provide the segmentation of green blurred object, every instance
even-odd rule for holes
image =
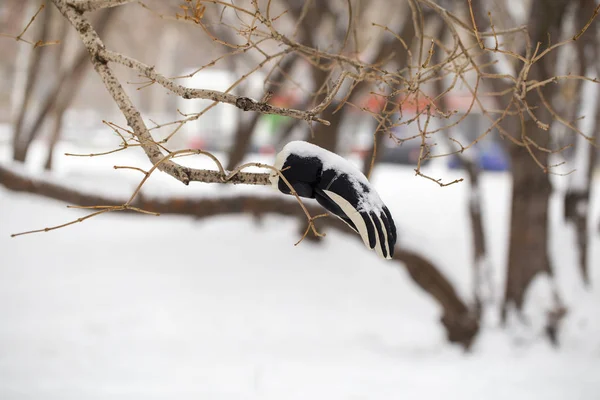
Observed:
[[[267,120],[267,124],[268,130],[270,134],[274,134],[283,123],[283,122],[287,117],[279,115],[272,114],[268,114],[263,117]]]

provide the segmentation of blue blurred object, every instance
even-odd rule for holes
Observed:
[[[486,171],[506,171],[510,170],[510,160],[508,155],[504,148],[498,143],[493,141],[484,144],[480,143],[465,151],[467,152],[472,151],[471,157],[474,157],[479,168]],[[460,169],[464,167],[458,156],[452,155],[448,163],[448,167],[451,169]]]

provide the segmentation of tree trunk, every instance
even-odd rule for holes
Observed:
[[[27,74],[25,81],[25,87],[19,108],[13,127],[13,138],[12,142],[13,152],[13,159],[16,161],[24,162],[26,157],[26,143],[28,139],[23,132],[27,111],[31,106],[32,95],[37,81],[41,74],[42,67],[41,60],[46,48],[44,47],[33,48],[31,54]],[[35,21],[35,24],[41,24],[39,38],[43,41],[48,41],[48,36],[50,31],[51,19],[51,8],[47,7],[42,11],[43,15],[41,21]]]
[[[510,152],[512,163],[512,180],[513,184],[508,264],[504,303],[502,309],[502,321],[506,322],[508,310],[512,307],[519,313],[522,309],[526,291],[535,276],[541,273],[552,275],[552,268],[548,250],[548,211],[549,197],[552,191],[548,175],[537,165],[532,156],[526,149],[510,145]],[[540,53],[548,44],[548,35],[555,41],[559,39],[563,18],[566,13],[567,0],[534,0],[529,26],[532,43],[542,42]],[[540,128],[523,109],[524,124],[521,130],[520,119],[511,118],[513,134],[520,140],[526,135],[541,147],[548,148],[550,143],[550,132]],[[531,67],[529,79],[542,80],[555,75],[556,52],[551,52]],[[545,107],[541,106],[533,110],[539,120],[552,126],[552,116]],[[529,146],[532,152],[543,166],[548,166],[548,154]],[[531,91],[527,96],[528,105],[537,105],[541,103],[536,91]],[[550,85],[546,85],[540,91],[549,102],[553,96],[554,88]]]
[[[385,138],[386,138],[385,134],[388,133],[388,127],[380,126],[374,134],[373,144],[365,155],[363,160],[363,164],[362,171],[365,176],[370,179],[373,170],[381,158],[382,154],[384,150],[382,147]],[[387,109],[390,103],[388,103]]]
[[[229,153],[228,161],[226,169],[233,170],[243,159],[250,147],[252,135],[261,115],[255,112],[246,122],[241,118],[236,131],[233,145]],[[286,76],[290,73],[297,59],[297,54],[293,54],[286,57],[274,74],[270,84],[267,88],[266,92],[280,92],[281,84],[285,80]]]
[[[365,156],[362,170],[365,175],[370,178],[372,171],[377,164],[383,152],[382,145],[386,134],[390,135],[388,123],[393,123],[388,119],[393,117],[397,109],[394,98],[392,101],[386,103],[380,114],[384,121],[374,134],[373,144]],[[381,46],[375,60],[375,64],[382,63],[391,52],[395,54],[393,61],[396,65],[396,68],[403,68],[406,64],[408,60],[408,51],[398,45],[398,40],[394,37],[385,41]],[[402,24],[402,28],[398,34],[404,41],[410,47],[416,37],[414,22],[411,15],[407,14]],[[355,91],[362,91],[358,88],[365,82],[361,82],[356,86]]]
[[[488,258],[486,241],[482,211],[482,190],[480,184],[480,168],[474,156],[476,149],[471,149],[466,152],[458,152],[456,155],[467,172],[468,180],[464,183],[468,186],[467,190],[469,194],[468,205],[472,239],[473,287],[474,314],[480,319],[482,312],[484,297],[492,298],[494,294],[494,285],[492,279],[492,269]],[[440,29],[437,35],[442,43],[445,41],[449,33],[445,25],[441,25]],[[436,88],[436,95],[443,93],[445,89],[443,79],[437,79],[434,84]],[[446,112],[451,112],[451,107],[448,94],[441,99]],[[439,64],[443,61],[443,56],[442,52],[438,52],[436,57]],[[447,129],[445,133],[448,143],[452,145],[449,139],[450,133]],[[458,125],[459,130],[462,125]]]
[[[59,106],[58,104],[56,107],[53,114],[53,124],[50,138],[48,146],[48,151],[44,165],[44,170],[52,170],[53,164],[54,150],[57,143],[59,139],[62,128],[64,113],[66,110],[66,104],[64,103]]]
[[[570,186],[565,196],[564,203],[564,216],[566,221],[573,223],[575,230],[578,253],[579,268],[583,281],[586,286],[590,286],[588,248],[588,222],[591,215],[590,208],[590,196],[593,177],[593,173],[596,162],[597,149],[585,140],[579,136],[576,141],[575,158],[579,169],[574,172],[579,176],[574,176],[570,182]],[[597,100],[593,128],[588,132],[584,131],[587,135],[591,132],[597,143],[600,137],[599,131],[600,127],[600,90],[596,96]]]
[[[479,316],[471,311],[469,307],[459,298],[455,290],[449,280],[430,262],[423,257],[417,254],[401,248],[397,248],[393,258],[405,264],[409,274],[415,283],[430,295],[441,305],[444,312],[441,321],[445,328],[448,341],[452,343],[459,343],[467,350],[469,350],[479,330]]]
[[[35,50],[31,47],[23,44],[15,45],[8,40],[0,40],[0,53],[4,58],[12,61],[5,64],[3,69],[0,66],[0,71],[5,77],[3,86],[7,92],[10,90],[9,105],[10,103],[8,116],[11,123],[15,122],[22,107],[30,56],[31,52]],[[5,3],[0,14],[3,14],[0,24],[4,32],[20,32],[27,23],[26,17],[30,19],[38,5],[34,5],[32,1],[28,0],[24,0],[19,4],[13,1]]]
[[[551,187],[548,177],[534,161],[529,153],[520,147],[511,146],[510,150],[513,172],[512,178],[513,185],[509,247],[508,270],[505,293],[505,298],[502,313],[503,321],[506,317],[507,307],[512,304],[517,310],[521,310],[525,292],[534,277],[539,273],[552,273],[547,245],[548,237],[548,205]],[[547,132],[540,133],[535,121],[530,120],[524,125],[528,136],[541,146],[548,147]],[[536,155],[543,164],[547,165],[547,156],[539,151]]]
[[[53,114],[62,120],[62,115],[76,94],[77,89],[80,85],[85,70],[89,65],[89,53],[83,48],[81,48],[71,68],[63,71],[56,79],[51,89],[45,97],[36,117],[34,121],[29,128],[26,133],[21,135],[19,154],[24,160],[27,154],[31,144],[38,136],[44,123],[49,115]],[[96,30],[100,36],[103,34],[111,19],[116,13],[117,8],[111,8],[103,12],[100,16],[96,24]],[[51,140],[58,140],[54,136],[60,134],[60,129],[62,122],[58,121],[58,129],[56,123],[54,128],[59,130],[57,133],[53,132]],[[60,114],[52,111],[57,109],[63,108]]]
[[[572,222],[575,228],[576,240],[579,256],[579,267],[584,284],[590,285],[588,258],[588,229],[590,194],[592,178],[596,155],[596,148],[578,134],[575,139],[575,146],[574,159],[576,172],[570,176],[569,187],[564,200],[564,214],[566,222]],[[592,68],[599,54],[595,38],[590,35],[583,35],[576,44],[578,52],[578,70],[575,74],[582,75],[588,71],[600,72],[600,67]],[[593,85],[587,82],[576,80],[579,84],[575,93],[576,99],[565,102],[572,105],[573,110],[568,120],[576,120],[576,112],[580,112],[584,107],[584,102],[586,87]],[[587,129],[583,127],[587,121],[579,121],[579,126],[585,134],[592,137],[597,136],[600,128],[600,91],[597,88],[595,114],[591,126]],[[580,0],[577,12],[576,26],[584,26],[587,21],[594,11],[595,3],[589,0]],[[589,29],[592,33],[598,27],[595,19]]]
[[[65,93],[63,91],[57,100],[52,113],[52,117],[53,125],[49,142],[46,161],[44,165],[44,169],[51,170],[52,166],[53,150],[60,136],[60,133],[62,129],[63,116],[69,102],[65,100]],[[61,74],[64,69],[63,65],[65,58],[68,54],[67,49],[67,43],[69,32],[69,25],[66,20],[62,19],[60,21],[60,30],[59,39],[61,44],[58,52],[54,60],[55,64],[54,70]]]
[[[321,114],[321,118],[330,121],[330,126],[326,126],[322,124],[313,124],[313,129],[309,131],[308,141],[332,152],[336,152],[339,132],[339,126],[343,112],[340,109],[336,114],[332,114],[336,107],[335,99]],[[322,70],[313,66],[312,73],[314,85],[317,91],[325,85],[330,76],[330,72],[326,70]],[[316,98],[315,104],[319,104],[326,95],[321,95]]]
[[[333,111],[335,109],[335,105],[333,104],[322,112],[321,117],[322,118],[329,121],[331,126],[326,126],[322,124],[318,124],[309,134],[310,136],[308,141],[332,152],[336,152],[338,145],[338,139],[340,135],[339,128],[342,119],[343,113],[341,110],[334,114]]]

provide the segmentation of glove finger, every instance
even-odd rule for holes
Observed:
[[[377,253],[383,257],[383,258],[387,258],[388,253],[387,250],[387,241],[386,234],[382,225],[381,218],[373,212],[369,212],[377,232],[377,237],[376,235],[377,243]]]
[[[389,210],[386,206],[383,206],[383,210],[387,218],[389,223],[392,241],[392,242],[394,246],[397,241],[397,232],[395,224],[393,219]]]
[[[347,218],[351,221],[354,226],[354,229],[360,234],[363,241],[366,246],[372,249],[375,245],[375,237],[374,228],[367,214],[359,212],[352,203],[337,193],[327,190],[321,190],[317,189],[316,193],[323,192],[323,197],[317,195],[317,201],[331,212],[343,220]]]
[[[388,230],[389,226],[384,223],[385,214],[382,212],[374,213],[377,217],[380,224],[381,232],[383,236],[383,242],[382,240],[381,245],[383,252],[384,258],[391,259],[390,250],[390,235]]]
[[[395,240],[394,239],[389,222],[388,218],[384,212],[382,212],[381,215],[381,220],[385,229],[384,232],[386,233],[387,247],[387,251],[390,259],[393,257]]]
[[[336,194],[325,190],[321,190],[317,188],[314,192],[316,201],[327,210],[345,223],[355,232],[360,234],[359,227],[363,222],[358,216],[358,226],[356,222],[357,217],[353,218],[353,214],[358,212],[351,205],[342,198]]]
[[[367,231],[368,242],[369,248],[373,249],[376,245],[376,237],[375,230],[372,219],[370,217],[366,212],[360,212],[361,217],[364,221],[365,227]],[[365,244],[367,244],[366,242],[365,240]]]

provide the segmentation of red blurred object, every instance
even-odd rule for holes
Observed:
[[[394,100],[398,105],[399,111],[413,113],[421,112],[429,105],[433,109],[437,106],[430,97],[421,94],[417,97],[413,94],[409,96],[400,95]],[[447,94],[445,98],[449,107],[453,110],[465,113],[471,108],[473,110],[479,110],[477,103],[473,104],[473,97],[467,94],[463,95],[451,94]],[[371,93],[362,98],[361,107],[373,113],[380,113],[384,107],[386,102],[386,98],[383,94]],[[479,96],[479,100],[486,108],[491,109],[496,107],[495,99],[489,96]]]
[[[197,136],[194,136],[189,140],[188,147],[192,149],[202,149],[206,148],[206,142],[201,138]]]
[[[418,112],[424,109],[429,105],[433,105],[433,102],[427,98],[421,95],[418,99],[418,103],[414,95],[407,98],[403,96],[399,96],[394,100],[399,106],[403,112]],[[380,113],[386,105],[386,97],[380,94],[370,93],[362,102],[362,107],[373,113]]]
[[[407,97],[399,96],[396,100],[399,104],[398,108],[403,112],[409,112],[418,113],[426,109],[427,106],[431,106],[432,110],[436,108],[436,106],[432,100],[422,95],[419,96],[413,95]]]
[[[270,145],[264,145],[259,148],[259,154],[264,155],[270,155],[275,154],[275,150],[274,146]]]
[[[361,106],[369,111],[374,113],[378,113],[382,111],[386,100],[384,96],[376,94],[369,94],[363,101]]]
[[[297,104],[297,96],[293,93],[285,93],[281,94],[276,94],[267,102],[274,106],[283,108],[287,107],[291,107],[292,105]]]

